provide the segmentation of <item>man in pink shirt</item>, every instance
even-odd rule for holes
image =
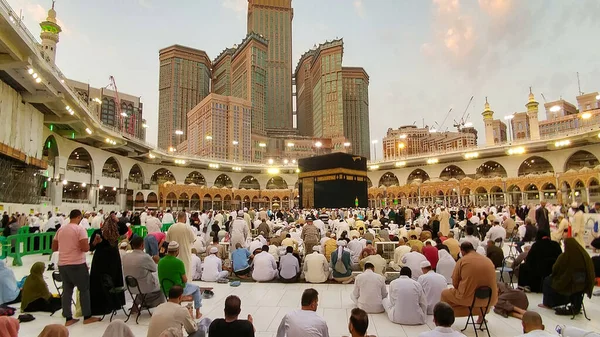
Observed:
[[[84,324],[88,324],[100,321],[100,319],[91,315],[91,309],[89,287],[89,273],[86,261],[85,253],[89,251],[89,244],[86,230],[82,228],[79,224],[83,217],[81,211],[77,210],[72,210],[69,216],[70,220],[68,224],[60,228],[57,232],[52,243],[52,251],[59,251],[59,259],[58,264],[59,270],[63,283],[62,306],[62,313],[66,320],[65,326],[69,326],[78,322],[79,320],[72,317],[71,303],[74,287],[79,288],[81,306],[84,319]],[[95,238],[101,240],[100,235]]]

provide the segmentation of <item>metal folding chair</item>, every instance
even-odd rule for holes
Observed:
[[[509,255],[503,259],[502,266],[495,269],[499,271],[500,275],[500,281],[504,283],[504,277],[503,277],[505,272],[509,274],[511,287],[512,287],[514,270],[513,270],[512,266],[515,260],[515,258]]]
[[[59,271],[54,271],[52,274],[52,279],[58,294],[61,299],[62,299],[62,291],[63,287],[61,283],[61,285],[58,284],[63,282],[61,277]],[[76,302],[71,299],[73,306],[76,306]],[[54,314],[52,313],[50,316],[51,316]]]
[[[469,313],[465,327],[460,331],[465,331],[468,327],[470,319],[471,320],[475,333],[476,337],[478,336],[477,330],[487,331],[488,337],[490,337],[490,334],[485,317],[488,311],[490,305],[492,293],[492,288],[485,286],[484,287],[480,287],[475,290],[474,299],[473,297],[472,305],[468,307],[469,309]],[[475,308],[475,304],[477,300],[484,300],[486,299],[488,300],[487,304],[484,308],[479,306],[480,312],[481,317],[482,315],[483,322],[479,324],[479,329],[476,325],[476,322],[473,315],[473,309]],[[482,329],[483,325],[485,325],[485,329]]]
[[[133,301],[132,307],[130,310],[130,315],[125,322],[127,322],[131,316],[131,311],[135,306],[137,313],[136,320],[136,324],[137,324],[142,311],[145,308],[151,316],[150,308],[146,302],[146,298],[147,294],[142,293],[137,280],[135,277],[129,275],[125,277],[125,281],[127,289]],[[136,304],[136,300],[139,295],[140,301],[139,305]],[[137,290],[137,294],[133,294],[132,289]]]
[[[102,285],[104,290],[108,296],[112,297],[113,302],[118,304],[119,300],[119,294],[124,294],[125,290],[125,287],[115,287],[114,283],[112,279],[109,275],[105,274],[102,277]],[[118,309],[114,308],[113,307],[109,321],[112,322],[113,317],[117,314]],[[130,314],[128,314],[124,307],[121,305],[120,309],[123,311],[127,318],[128,321]],[[103,315],[101,320],[103,320],[106,315],[107,314]]]

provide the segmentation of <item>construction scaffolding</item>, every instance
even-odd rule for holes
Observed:
[[[4,156],[0,156],[0,202],[28,204],[38,204],[40,200],[42,188],[46,178],[39,173],[39,168],[32,166],[26,164]]]

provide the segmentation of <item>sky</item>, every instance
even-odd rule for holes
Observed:
[[[525,110],[530,85],[543,111],[542,92],[549,101],[563,98],[574,103],[579,91],[577,77],[578,71],[582,92],[600,91],[600,45],[598,41],[600,30],[600,1],[593,0],[293,0],[293,69],[303,53],[317,44],[340,37],[344,38],[343,66],[363,66],[370,77],[369,95],[371,139],[381,140],[388,129],[410,124],[435,126],[441,130],[453,131],[453,119],[460,120],[472,95],[474,99],[464,116],[479,130],[479,145],[484,143],[482,113],[486,96],[497,118]],[[141,97],[144,105],[144,117],[148,120],[147,141],[156,145],[158,130],[157,116],[158,96],[158,50],[176,43],[203,50],[213,59],[224,49],[238,43],[245,37],[247,0],[58,0],[55,7],[62,31],[57,49],[56,64],[67,77],[98,87],[108,86],[110,74],[115,77],[119,91]],[[7,0],[17,13],[22,10],[25,23],[34,36],[39,36],[39,22],[46,18],[51,0]],[[541,110],[539,120],[545,119],[545,113]]]

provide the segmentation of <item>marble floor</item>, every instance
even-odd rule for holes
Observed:
[[[215,297],[203,301],[202,314],[212,319],[223,317],[224,299],[233,293],[242,299],[242,312],[240,317],[246,317],[249,313],[253,316],[257,337],[273,337],[283,316],[289,311],[300,307],[300,298],[303,290],[310,287],[315,288],[319,293],[319,305],[318,312],[328,323],[330,336],[336,337],[349,335],[347,328],[348,318],[353,305],[349,297],[354,285],[321,284],[242,283],[238,288],[231,287],[227,284],[209,284],[214,287]],[[541,303],[541,294],[529,294],[530,309],[540,313],[547,330],[553,331],[556,325],[571,325],[594,331],[600,331],[600,297],[586,298],[585,303],[588,315],[592,320],[588,321],[580,314],[574,321],[568,316],[556,316],[553,311],[538,308],[536,304]],[[421,332],[429,330],[435,327],[432,316],[428,317],[427,324],[420,326],[404,326],[391,323],[385,314],[369,315],[369,333],[378,337],[395,336],[416,336]],[[491,335],[497,337],[515,336],[522,333],[521,322],[514,318],[505,318],[491,312],[487,317]],[[46,313],[35,313],[36,320],[21,325],[20,336],[37,336],[46,324],[64,323],[59,310],[53,318]],[[85,326],[79,323],[69,328],[72,336],[101,337],[108,323],[108,318],[105,321]],[[146,336],[150,318],[147,313],[141,316],[138,324],[132,319],[128,323],[136,337]],[[47,262],[47,256],[31,256],[23,258],[24,267],[13,267],[17,278],[27,275],[32,264],[38,261]],[[457,318],[453,328],[460,329],[464,326],[466,318]],[[45,276],[51,290],[55,292],[50,272],[46,272]],[[465,331],[466,336],[474,336],[474,331],[470,328]],[[203,286],[209,285],[203,282],[193,282]],[[118,318],[125,319],[122,313]],[[129,304],[132,298],[128,298]],[[480,332],[479,336],[485,336]]]

